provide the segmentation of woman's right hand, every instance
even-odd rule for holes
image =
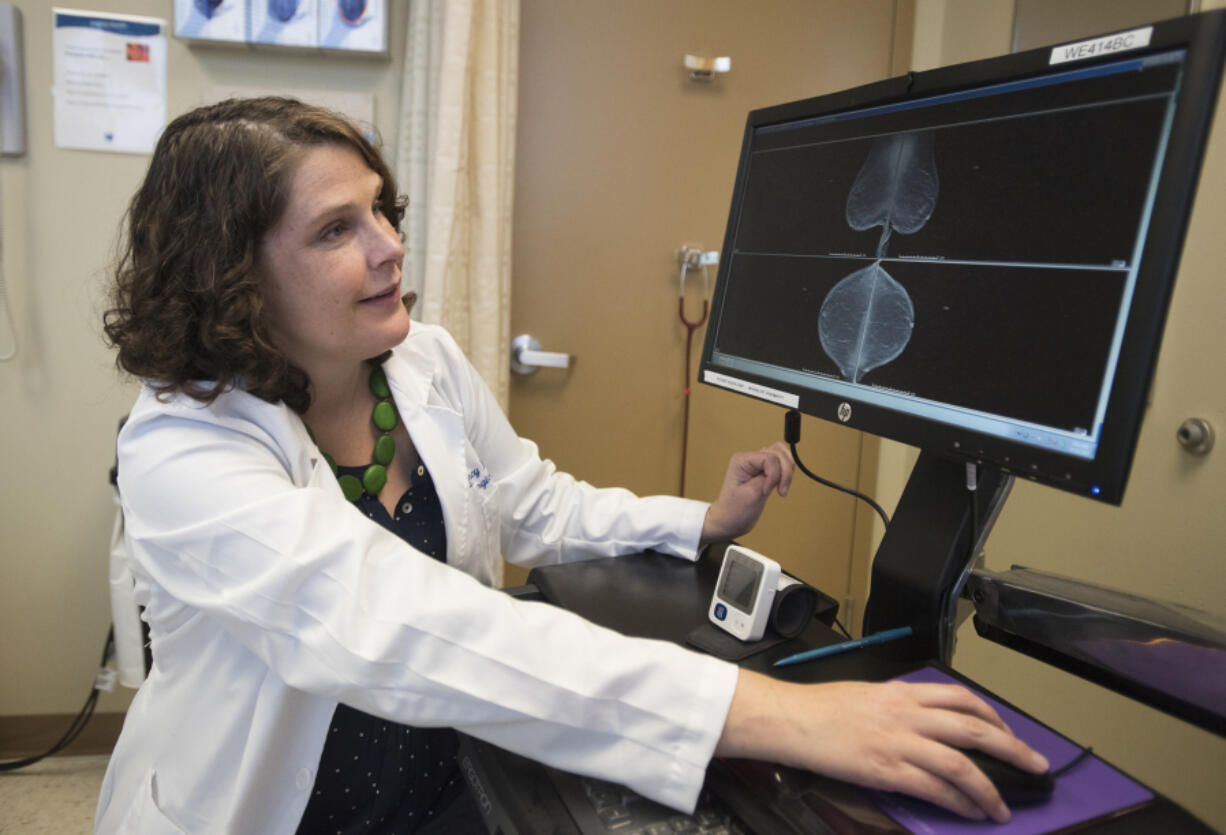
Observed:
[[[1044,772],[1048,761],[1014,736],[992,708],[965,687],[939,684],[842,682],[808,685],[782,682],[742,669],[716,755],[766,760],[805,769],[870,788],[913,795],[971,819],[1009,820],[1009,811],[993,784],[956,748],[977,748],[1030,772]]]

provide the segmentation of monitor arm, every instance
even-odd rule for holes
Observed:
[[[979,467],[977,490],[968,490],[966,464],[921,452],[875,557],[863,629],[865,635],[900,626],[912,626],[913,637],[879,647],[895,657],[922,662],[935,660],[951,665],[957,628],[973,608],[977,634],[1226,737],[1226,712],[1220,696],[1226,689],[1226,618],[1212,613],[1017,566],[1001,573],[984,570],[982,548],[1012,486],[1013,477],[993,467]]]
[[[1221,615],[1018,566],[1002,573],[973,569],[965,593],[974,602],[976,631],[982,636],[1156,708],[1226,737],[1226,619]]]
[[[920,659],[937,659],[948,665],[952,657],[961,595],[973,566],[981,560],[982,548],[1014,481],[996,467],[977,465],[977,489],[969,490],[967,464],[921,452],[893,515],[892,520],[876,552],[871,575],[871,592],[866,607],[863,631],[865,635],[895,627],[912,626],[913,637],[893,650]]]

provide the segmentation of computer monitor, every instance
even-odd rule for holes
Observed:
[[[921,448],[921,453],[874,557],[864,633],[911,625],[914,636],[889,651],[909,658],[951,660],[961,594],[974,570],[974,559],[1016,476],[1103,501],[1121,503],[1136,445],[1226,54],[1226,11],[1215,11],[1049,48],[925,72],[821,97],[753,111],[748,119],[700,374],[705,382]],[[981,634],[1221,733],[1222,717],[1175,688],[1157,689],[1125,665],[1104,663],[987,610],[975,619]],[[1194,629],[1161,628],[1122,610],[1108,618],[1066,617],[1065,628],[1115,647],[1136,638],[1115,628],[1121,622],[1172,646],[1224,650]],[[1026,588],[1031,597],[1074,612],[1078,602]]]
[[[1211,12],[1061,46],[919,73],[835,94],[752,111],[748,118],[700,373],[701,382],[743,393],[961,461],[970,461],[1109,503],[1121,502],[1135,448],[1221,74],[1226,14]]]

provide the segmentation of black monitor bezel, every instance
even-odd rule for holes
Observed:
[[[1177,97],[1167,154],[1163,162],[1144,251],[1137,272],[1136,286],[1095,459],[1081,459],[760,376],[711,361],[728,282],[732,243],[745,190],[754,130],[765,126],[900,102],[1006,80],[1019,80],[1071,68],[1050,65],[1051,47],[911,74],[844,91],[755,110],[748,115],[699,374],[704,383],[708,370],[797,396],[800,412],[917,447],[940,456],[980,462],[1006,472],[1112,504],[1121,503],[1136,447],[1218,92],[1226,44],[1226,9],[1154,23],[1148,47],[1075,62],[1077,69],[1179,48],[1186,49],[1185,71]],[[840,406],[850,404],[850,417],[840,418]]]

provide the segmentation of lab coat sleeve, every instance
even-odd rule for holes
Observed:
[[[190,611],[202,613],[292,687],[401,723],[453,727],[556,767],[623,782],[648,797],[677,808],[692,809],[729,707],[736,679],[735,667],[666,643],[627,638],[545,604],[518,601],[420,553],[367,519],[340,496],[322,462],[316,462],[306,486],[293,483],[274,445],[259,431],[234,420],[222,426],[185,407],[130,420],[120,437],[121,491],[138,576]],[[176,619],[191,626],[195,616]]]
[[[542,460],[536,444],[517,435],[488,387],[448,335],[440,333],[443,373],[436,383],[446,402],[463,412],[467,435],[493,478],[501,519],[501,545],[504,558],[514,564],[535,565],[641,552],[647,548],[693,561],[696,557],[708,503],[669,496],[640,497],[623,488],[598,488],[558,470],[551,460]],[[592,436],[591,443],[619,443],[620,439]]]

